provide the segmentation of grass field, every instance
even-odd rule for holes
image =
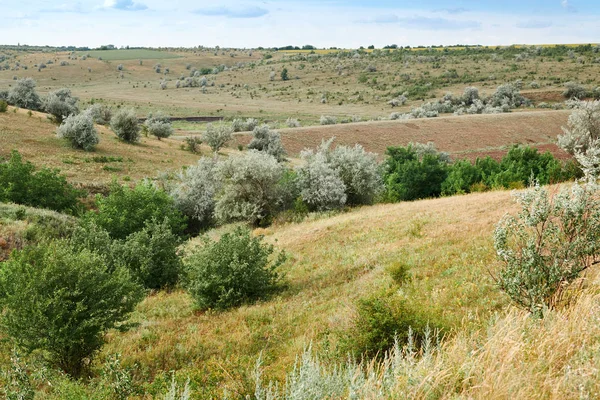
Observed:
[[[167,52],[147,49],[120,49],[118,50],[92,50],[84,52],[79,52],[78,55],[81,56],[87,55],[89,57],[98,58],[100,57],[104,60],[110,61],[121,60],[155,60],[176,58],[180,57],[179,55]]]

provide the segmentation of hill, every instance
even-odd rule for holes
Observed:
[[[284,129],[280,131],[284,148],[292,155],[297,155],[301,150],[318,146],[323,141],[335,136],[335,144],[349,145],[360,144],[369,151],[383,155],[388,146],[405,146],[412,142],[426,143],[430,141],[435,143],[439,150],[448,152],[455,158],[473,158],[490,155],[495,158],[501,158],[511,144],[522,144],[549,151],[559,158],[569,158],[568,154],[555,145],[557,135],[562,134],[561,126],[566,125],[570,111],[533,111],[483,115],[448,116],[425,119],[383,121]],[[250,142],[250,133],[236,135],[237,141],[242,145]]]

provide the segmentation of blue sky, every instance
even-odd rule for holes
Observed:
[[[587,43],[600,41],[600,0],[511,0],[489,1],[467,0],[395,0],[351,0],[347,1],[329,0],[266,0],[254,1],[216,0],[210,1],[166,0],[0,0],[0,43],[9,44],[97,46],[110,43],[119,46],[186,46],[259,47],[312,44],[321,47],[353,47],[373,45],[379,47],[394,43],[400,45],[478,44],[489,45],[563,43]]]

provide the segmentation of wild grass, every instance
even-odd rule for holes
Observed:
[[[88,55],[90,57],[96,58],[100,57],[104,60],[110,61],[119,60],[154,60],[178,58],[181,57],[176,54],[164,51],[160,51],[148,49],[121,49],[117,50],[95,50],[79,52],[80,56]]]

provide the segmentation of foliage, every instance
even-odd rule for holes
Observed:
[[[266,153],[274,157],[279,161],[285,160],[286,153],[282,144],[279,132],[270,130],[269,126],[267,124],[254,128],[253,133],[253,138],[249,144],[247,149],[252,149]]]
[[[172,123],[171,125],[170,117],[160,113],[154,114],[150,113],[144,123],[145,128],[150,135],[154,136],[160,140],[163,138],[167,138],[171,136],[173,132]]]
[[[36,83],[31,77],[18,80],[13,88],[9,92],[7,100],[9,104],[19,107],[37,111],[41,110],[42,106],[42,102],[38,94],[35,89]]]
[[[283,68],[282,72],[281,73],[281,77],[282,81],[286,81],[289,80],[288,72],[287,68]]]
[[[192,225],[203,228],[208,226],[212,223],[214,218],[215,198],[221,186],[221,182],[217,177],[217,161],[204,157],[199,160],[197,165],[189,167],[177,175],[177,183],[168,191],[174,200],[177,207],[188,219]]]
[[[122,186],[114,181],[108,196],[97,195],[95,204],[98,211],[91,211],[86,215],[87,219],[94,222],[103,229],[107,230],[112,238],[124,239],[131,234],[140,231],[152,220],[159,220],[168,219],[171,231],[176,235],[181,235],[186,226],[185,218],[177,208],[173,199],[165,192],[157,188],[149,182],[140,182],[133,188]]]
[[[109,106],[102,104],[98,103],[94,104],[86,110],[92,117],[94,122],[101,125],[109,125],[112,118],[112,110]]]
[[[8,107],[8,103],[4,100],[0,99],[0,113],[2,113],[6,112]]]
[[[363,356],[369,359],[377,357],[382,358],[393,348],[395,343],[403,346],[407,344],[409,340],[414,340],[419,346],[428,331],[441,329],[442,324],[434,322],[431,317],[424,314],[392,291],[383,291],[359,300],[357,306],[357,314],[354,321],[354,326],[343,340],[345,349],[356,356]]]
[[[587,96],[587,92],[585,87],[580,84],[576,82],[566,82],[565,85],[565,89],[562,94],[565,98],[570,99],[581,99]]]
[[[95,146],[99,143],[99,136],[94,124],[93,119],[90,113],[86,112],[78,115],[72,115],[66,118],[57,130],[57,137],[67,139],[71,144],[73,148],[79,148],[88,151],[93,151]]]
[[[312,210],[322,211],[334,209],[343,207],[347,201],[346,188],[344,182],[337,172],[328,161],[326,152],[320,151],[314,152],[311,150],[305,150],[300,154],[305,164],[297,169],[297,181],[302,201]]]
[[[140,287],[133,282],[125,269],[119,268],[109,272],[100,257],[88,251],[75,252],[63,243],[55,243],[14,253],[11,259],[0,267],[0,301],[3,307],[2,324],[4,331],[20,347],[27,351],[42,350],[50,362],[74,377],[82,376],[87,362],[103,345],[103,334],[109,329],[119,326],[142,298],[143,293]]]
[[[31,162],[24,162],[21,155],[17,151],[13,151],[9,160],[0,164],[0,202],[10,202],[75,214],[80,211],[81,205],[78,199],[84,194],[67,182],[64,176],[59,174],[58,170],[52,170],[45,168],[37,171]]]
[[[202,135],[202,140],[210,146],[213,152],[217,153],[226,143],[232,139],[232,129],[225,125],[218,125],[208,124],[205,131]]]
[[[56,122],[60,124],[67,117],[78,114],[79,110],[77,106],[78,98],[72,96],[70,88],[61,88],[48,94],[43,103],[43,108],[47,113],[51,114]]]
[[[386,153],[388,157],[384,163],[383,168],[383,178],[386,185],[386,197],[389,201],[412,200],[439,196],[442,191],[442,184],[446,178],[448,173],[448,167],[442,156],[435,154],[426,153],[419,157],[412,144],[405,148],[403,147],[388,147]]]
[[[117,241],[113,244],[114,248],[112,252],[117,265],[124,265],[130,270],[132,277],[146,288],[151,289],[160,289],[173,287],[177,284],[182,267],[180,258],[177,251],[178,247],[181,243],[181,239],[172,232],[169,219],[165,218],[161,223],[155,220],[147,222],[144,228],[131,234],[123,241]]]
[[[569,284],[577,280],[582,272],[598,262],[600,254],[600,203],[592,187],[575,184],[569,189],[562,189],[558,194],[551,196],[546,188],[536,186],[527,191],[515,194],[515,198],[521,204],[521,210],[517,217],[507,215],[497,225],[494,236],[494,242],[497,253],[504,266],[497,278],[500,288],[505,291],[514,303],[536,315],[541,315],[545,309],[556,307],[562,299]]]
[[[217,197],[215,208],[215,215],[217,219],[224,222],[229,221],[247,221],[256,225],[269,223],[276,211],[280,196],[278,183],[283,173],[283,168],[273,156],[254,150],[250,150],[242,156],[230,158],[217,165],[217,175],[222,185]]]
[[[273,260],[269,260],[274,251],[274,246],[262,243],[262,237],[253,237],[248,229],[238,228],[233,232],[224,234],[219,241],[213,241],[205,237],[202,247],[197,249],[184,260],[186,271],[186,286],[199,308],[204,309],[212,308],[222,310],[265,298],[276,290],[280,284],[282,277],[278,270],[286,259],[285,253],[281,253]]]
[[[323,115],[320,118],[320,124],[323,125],[333,125],[337,124],[337,118],[333,116],[329,116]]]
[[[112,117],[110,121],[110,127],[119,139],[130,143],[134,143],[140,140],[140,128],[138,123],[138,119],[133,109],[119,109]]]
[[[185,138],[186,148],[186,149],[195,154],[199,153],[200,151],[199,147],[202,143],[202,139],[200,137],[196,136],[188,136]]]

